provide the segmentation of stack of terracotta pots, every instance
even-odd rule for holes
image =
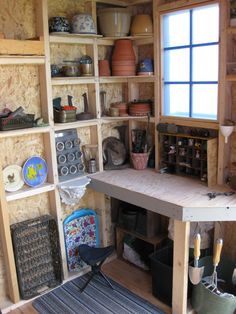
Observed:
[[[121,40],[116,40],[114,49],[112,57],[112,75],[115,76],[134,76],[136,72],[135,57],[135,55],[132,44],[132,41],[127,39],[119,39]]]

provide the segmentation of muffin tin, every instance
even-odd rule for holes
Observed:
[[[85,167],[84,165],[83,156],[81,149],[80,140],[78,137],[76,129],[72,129],[68,130],[55,132],[55,136],[57,160],[59,180],[60,181],[68,180],[73,178],[76,176],[83,175]]]

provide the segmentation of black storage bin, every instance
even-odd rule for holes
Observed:
[[[172,302],[172,285],[173,279],[172,281],[173,271],[173,247],[169,246],[156,251],[151,256],[150,254],[151,263],[152,285],[152,291],[153,295],[157,297],[158,299],[171,306]]]
[[[173,278],[172,280],[173,274],[173,246],[166,246],[150,255],[151,263],[152,285],[152,291],[153,295],[157,297],[157,298],[165,303],[170,306],[172,305],[172,288]],[[192,291],[192,285],[189,279],[188,284],[188,295],[190,298]]]

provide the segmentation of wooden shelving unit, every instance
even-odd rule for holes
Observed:
[[[5,192],[3,183],[0,187],[0,224],[4,226],[1,230],[1,239],[6,267],[6,274],[8,285],[7,289],[9,298],[12,303],[18,303],[20,299],[13,249],[11,239],[10,226],[12,219],[10,210],[14,203],[27,204],[27,200],[41,197],[48,200],[49,211],[56,219],[58,224],[63,266],[65,280],[71,278],[67,268],[62,221],[65,217],[58,189],[58,185],[65,182],[59,182],[57,170],[57,161],[55,145],[55,132],[76,129],[80,138],[80,134],[84,145],[93,145],[97,147],[98,162],[97,167],[98,171],[103,171],[102,144],[105,130],[109,130],[117,125],[124,124],[132,126],[131,120],[143,124],[147,122],[147,117],[101,117],[100,98],[100,91],[105,88],[114,90],[119,86],[120,94],[124,94],[126,102],[143,97],[142,86],[146,84],[151,86],[152,94],[156,80],[155,76],[99,77],[98,68],[98,60],[101,56],[103,48],[110,50],[117,38],[105,38],[101,35],[53,34],[48,34],[48,19],[50,15],[48,3],[49,0],[38,0],[33,2],[35,17],[35,37],[40,40],[28,40],[0,39],[0,66],[15,67],[21,66],[21,73],[27,72],[29,68],[33,68],[38,79],[37,92],[40,99],[37,103],[37,114],[42,116],[46,126],[0,132],[0,141],[3,148],[8,142],[26,144],[29,140],[32,146],[28,154],[42,154],[48,165],[48,177],[46,183],[36,188],[24,187],[16,192]],[[95,119],[66,123],[54,123],[53,116],[52,100],[60,94],[65,97],[74,90],[77,98],[78,106],[80,106],[82,93],[87,92],[89,103]],[[94,67],[94,75],[90,77],[51,77],[50,64],[63,61],[63,52],[68,58],[72,50],[76,57],[86,54],[92,56]],[[102,239],[104,245],[108,244],[105,213],[105,197],[94,192],[93,199],[88,200],[94,206],[102,209],[99,213],[101,221]],[[154,36],[136,37],[126,37],[131,39],[138,57],[137,62],[147,53],[142,51],[146,45],[154,46]],[[100,3],[131,7],[135,11],[135,7],[149,4],[152,8],[152,1],[102,1]],[[96,1],[90,0],[85,3],[86,10],[90,11],[96,19]],[[8,151],[2,153],[0,161],[0,181],[2,182],[2,171],[6,164]],[[18,155],[20,145],[18,144],[11,163],[21,164],[24,158]],[[155,117],[151,117],[152,128],[154,128]],[[23,156],[26,150],[22,144],[21,148]],[[27,216],[31,218],[31,207]],[[150,56],[154,57],[153,48]],[[66,181],[71,182],[76,181],[76,179]]]

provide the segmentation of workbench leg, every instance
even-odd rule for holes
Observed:
[[[176,220],[174,222],[174,246],[173,269],[173,283],[172,292],[173,290],[172,299],[172,314],[187,314],[187,299],[188,277],[188,271],[189,249],[190,222],[183,222]]]

